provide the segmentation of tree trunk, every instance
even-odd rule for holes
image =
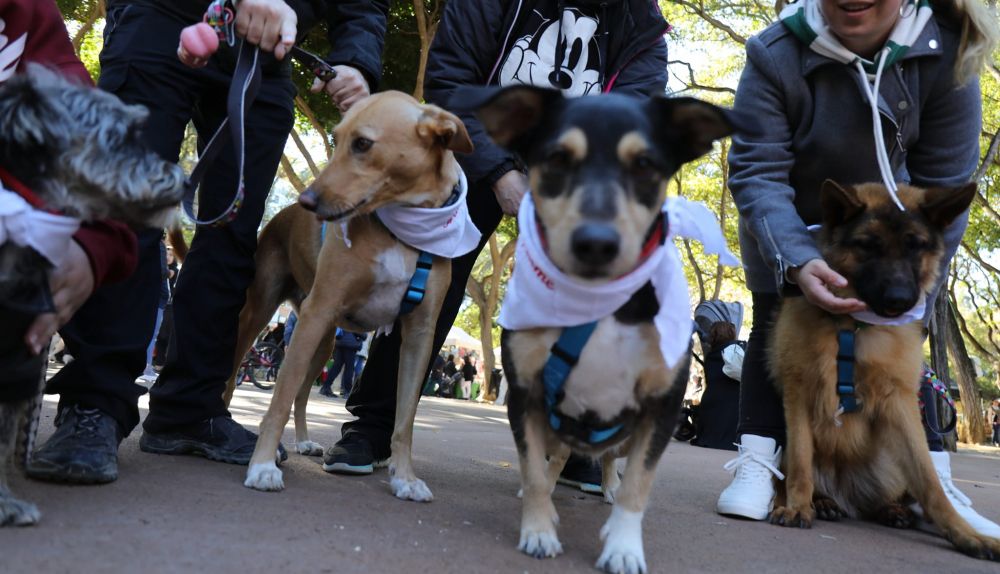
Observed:
[[[947,309],[945,313],[947,322],[945,331],[947,346],[955,363],[956,369],[956,378],[960,389],[964,413],[968,424],[968,437],[963,437],[964,441],[972,444],[983,444],[986,440],[986,423],[983,416],[982,407],[982,399],[976,384],[975,368],[970,358],[957,321],[946,294],[942,288],[944,296],[938,299],[939,304]]]
[[[727,196],[727,186],[729,174],[728,157],[728,147],[726,139],[720,142],[720,165],[722,176],[722,187],[720,195],[719,208],[719,225],[725,237],[725,231]],[[719,256],[716,268],[716,275],[712,298],[714,300],[719,299],[721,292],[724,274],[724,267]]]
[[[945,333],[945,327],[948,323],[946,312],[949,308],[947,301],[942,304],[940,295],[935,302],[930,329],[931,367],[945,386],[950,389],[951,377],[949,373],[947,350],[947,337]],[[943,438],[947,449],[955,451],[955,431]],[[938,412],[945,412],[943,400],[935,396]]]
[[[105,0],[97,0],[87,20],[83,22],[80,28],[72,40],[72,44],[74,51],[78,56],[83,42],[88,34],[93,28],[97,20],[105,15]]]
[[[301,194],[306,188],[304,183],[294,170],[289,160],[285,154],[281,155],[280,163],[287,178],[294,188]]]
[[[295,103],[297,107],[306,117],[314,129],[319,133],[322,138],[327,158],[328,159],[332,158],[333,153],[333,149],[328,132],[318,120],[308,103],[300,96],[295,96]]]
[[[429,51],[439,23],[440,5],[445,0],[437,0],[434,7],[429,14],[426,10],[424,0],[413,0],[414,12],[417,23],[418,33],[420,40],[420,51],[416,82],[412,96],[419,101],[423,101],[424,82]]]
[[[290,132],[290,135],[300,152],[306,161],[309,168],[314,178],[319,175],[320,171],[296,129],[292,128]]]

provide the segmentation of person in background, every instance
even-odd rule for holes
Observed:
[[[334,397],[331,387],[333,382],[342,371],[340,394],[345,398],[349,396],[353,388],[355,360],[357,355],[367,337],[366,333],[356,333],[337,328],[335,337],[336,341],[333,353],[333,362],[319,391],[320,396]]]

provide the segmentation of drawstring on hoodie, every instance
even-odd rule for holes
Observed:
[[[883,182],[896,206],[902,211],[906,211],[898,196],[898,191],[891,165],[885,145],[881,119],[879,114],[878,103],[879,88],[885,64],[888,59],[890,48],[886,47],[878,55],[878,63],[873,82],[869,83],[868,75],[859,59],[855,61],[855,65],[860,75],[865,92],[869,101],[872,114],[873,128],[873,134],[876,151],[876,157]]]

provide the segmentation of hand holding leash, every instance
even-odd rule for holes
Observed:
[[[349,66],[341,65],[331,67],[327,64],[334,73],[332,77],[327,78],[313,67],[317,77],[309,90],[313,93],[326,92],[341,112],[345,112],[358,101],[370,95],[370,89],[366,80],[359,70]]]
[[[797,269],[793,269],[789,272],[790,278],[798,284],[807,300],[814,305],[834,314],[843,314],[859,312],[867,309],[866,305],[861,301],[855,298],[845,299],[838,297],[830,290],[830,286],[840,288],[847,287],[848,280],[829,267],[823,259],[814,259]]]
[[[181,32],[178,56],[181,61],[190,67],[203,67],[217,50],[221,41],[225,41],[231,46],[235,44],[237,34],[251,44],[273,53],[276,59],[282,60],[294,45],[297,31],[297,15],[283,0],[243,0],[239,2],[239,10],[235,11],[235,1],[216,0],[210,4],[202,22],[187,27]]]

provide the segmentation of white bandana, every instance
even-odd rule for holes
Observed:
[[[416,249],[447,258],[454,258],[471,252],[479,243],[481,234],[470,217],[466,200],[468,189],[467,179],[463,171],[459,169],[459,197],[454,203],[440,208],[421,208],[397,204],[387,205],[374,210],[378,217],[389,230],[404,243]]]
[[[35,209],[19,195],[6,189],[0,183],[0,246],[9,242],[20,246],[32,248],[44,257],[54,266],[60,266],[67,251],[73,235],[79,228],[80,221],[74,218],[58,215]]]
[[[671,241],[667,241],[629,274],[605,283],[593,284],[579,280],[560,271],[550,260],[542,247],[536,226],[533,201],[529,192],[522,201],[518,216],[519,229],[514,270],[507,287],[498,322],[505,329],[518,330],[543,327],[568,327],[599,320],[612,315],[649,281],[653,284],[660,306],[654,321],[659,333],[661,353],[668,367],[672,368],[689,348],[693,325],[688,289],[678,251]],[[706,253],[719,254],[721,263],[735,266],[739,261],[730,253],[713,213],[702,205],[679,198],[668,198],[663,206],[668,222],[668,239],[680,236],[702,241]]]

